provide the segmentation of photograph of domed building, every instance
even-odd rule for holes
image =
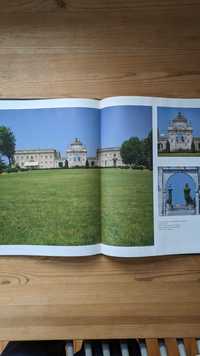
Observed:
[[[179,156],[200,156],[200,109],[185,109],[163,108],[158,108],[158,154],[161,156],[166,156],[170,155]]]

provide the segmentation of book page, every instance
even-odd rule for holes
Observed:
[[[200,99],[171,99],[136,97],[117,97],[103,100],[101,104],[102,108],[102,138],[101,142],[102,148],[107,147],[108,168],[103,170],[101,177],[102,187],[102,231],[103,239],[102,252],[108,255],[126,257],[132,257],[188,253],[200,253],[200,241],[199,237],[200,225]],[[152,166],[149,158],[150,146],[152,150]],[[114,152],[116,153],[117,164],[114,160]],[[111,147],[119,147],[117,152]]]
[[[154,187],[155,193],[155,205],[154,205],[156,220],[155,231],[158,254],[200,253],[200,241],[199,237],[200,225],[200,155],[200,100],[196,99],[156,99],[154,107],[155,133],[155,183]]]
[[[106,99],[101,102],[101,149],[99,153],[101,161],[101,188],[102,246],[103,252],[107,254],[122,256],[141,256],[147,254],[152,254],[154,250],[154,232],[153,209],[153,168],[152,137],[153,129],[151,100],[145,101],[141,99],[121,97]]]
[[[73,99],[59,99],[55,100],[1,101],[0,106],[0,222],[0,254],[57,255],[78,256],[98,253],[100,249],[101,230],[100,211],[100,172],[97,168],[97,151],[100,146],[100,118],[99,103],[95,100]]]

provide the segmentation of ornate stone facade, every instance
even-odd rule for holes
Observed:
[[[107,148],[97,149],[97,165],[100,167],[119,167],[124,166],[124,163],[122,161],[122,159],[120,153],[120,147],[115,147],[111,148]]]
[[[77,137],[70,145],[66,152],[66,158],[68,163],[68,167],[70,168],[75,167],[84,167],[86,166],[87,156],[87,150],[86,148]]]
[[[173,120],[169,124],[168,129],[166,135],[158,134],[158,146],[159,152],[179,152],[184,151],[182,152],[196,151],[196,152],[200,151],[200,137],[193,137],[193,131],[192,124],[180,111]]]
[[[25,149],[23,150],[16,150],[15,153],[14,158],[16,166],[17,165],[21,168],[38,168],[42,169],[49,168],[57,168],[60,157],[60,153],[58,152],[54,149]]]

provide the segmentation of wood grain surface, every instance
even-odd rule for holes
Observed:
[[[116,95],[149,95],[179,97],[200,97],[200,1],[172,0],[165,1],[143,0],[84,0],[42,0],[0,0],[0,98],[58,97],[95,97],[99,98]],[[185,337],[200,336],[200,256],[177,256],[141,259],[117,259],[100,256],[83,258],[56,258],[0,257],[0,340],[64,339],[143,337],[151,339],[155,337]],[[149,347],[153,345],[150,339]]]

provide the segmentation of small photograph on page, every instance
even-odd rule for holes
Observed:
[[[154,244],[153,225],[153,185],[152,162],[152,107],[148,106],[125,105],[119,106],[104,107],[101,113],[101,148],[98,153],[99,160],[101,167],[101,185],[102,241],[104,244],[116,246],[149,246]]]
[[[158,167],[158,208],[160,216],[175,216],[196,215],[200,214],[199,208],[200,204],[200,193],[199,189],[200,185],[200,167],[177,167]]]
[[[158,155],[162,157],[166,156],[175,157],[200,157],[200,108],[180,108],[158,107],[157,111],[158,123]]]
[[[101,237],[100,230],[100,173],[97,167],[97,150],[100,146],[100,116],[99,109],[75,107],[53,108],[27,109],[16,109],[0,110],[0,220],[1,224],[0,233],[0,245],[46,245],[69,246],[92,245],[100,242]]]

